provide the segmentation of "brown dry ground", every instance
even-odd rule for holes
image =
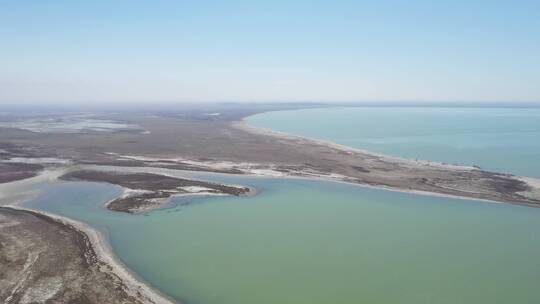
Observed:
[[[4,183],[24,179],[28,178],[38,175],[36,174],[44,168],[42,165],[37,164],[15,163],[0,163],[0,183]]]
[[[226,194],[238,196],[246,194],[251,190],[245,187],[230,186],[226,185],[195,180],[191,180],[149,173],[123,173],[106,171],[84,170],[79,170],[65,174],[59,178],[70,181],[79,181],[104,182],[121,186],[126,188],[138,190],[146,190],[147,192],[123,198],[118,198],[108,203],[107,206],[110,210],[132,213],[149,210],[159,207],[162,204],[154,199],[165,199],[171,197],[169,196],[188,192],[178,188],[192,186],[203,187],[211,189],[212,193]]]
[[[4,129],[0,133],[0,143],[7,147],[3,150],[17,149],[36,155],[71,159],[77,163],[109,164],[127,166],[141,166],[150,164],[132,160],[119,160],[116,156],[105,153],[112,152],[124,155],[132,155],[169,158],[180,157],[203,161],[212,160],[223,160],[235,162],[247,162],[265,165],[276,165],[278,170],[291,173],[307,170],[314,172],[343,174],[349,182],[411,190],[427,191],[444,194],[522,204],[532,206],[540,205],[540,201],[538,197],[528,192],[530,188],[523,182],[511,176],[480,170],[468,170],[430,165],[425,163],[404,162],[388,157],[359,152],[351,152],[314,141],[297,138],[292,138],[253,133],[233,126],[234,121],[242,118],[246,111],[236,114],[223,111],[223,117],[208,117],[198,112],[189,114],[169,112],[165,115],[153,113],[131,113],[105,116],[109,119],[117,119],[140,125],[151,134],[141,134],[130,132],[79,134],[38,134],[22,130]],[[206,170],[189,164],[168,163],[149,165],[179,169]]]
[[[133,160],[123,160],[106,152],[160,158],[173,158],[180,157],[201,161],[209,160],[254,163],[294,175],[302,175],[306,172],[326,174],[333,173],[344,175],[346,181],[409,190],[417,190],[535,206],[540,206],[540,200],[525,183],[511,176],[478,170],[457,169],[412,162],[357,151],[353,152],[306,139],[257,134],[233,126],[233,122],[261,110],[237,109],[229,111],[212,109],[207,112],[223,112],[220,117],[208,117],[203,110],[178,112],[103,114],[107,119],[117,119],[137,124],[148,130],[150,134],[131,132],[74,134],[40,134],[16,129],[0,128],[0,160],[12,157],[55,157],[72,160],[76,164],[104,164],[124,166],[156,166],[176,169],[209,170],[189,163],[173,162],[152,163]],[[85,235],[74,229],[33,213],[0,208],[0,302],[5,303],[28,303],[43,302],[48,299],[48,303],[140,303],[141,301],[128,295],[119,278],[112,274],[100,271],[100,267],[107,267],[98,263]],[[3,164],[5,181],[33,175],[36,167]],[[232,169],[214,171],[237,173],[242,171]]]
[[[5,208],[0,208],[0,302],[5,304],[20,303],[75,303],[79,304],[140,303],[148,303],[137,296],[133,296],[127,293],[123,282],[115,275],[105,271],[109,266],[97,260],[96,255],[89,243],[87,236],[72,227],[57,222],[47,217],[35,213]]]

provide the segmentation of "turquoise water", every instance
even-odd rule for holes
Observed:
[[[261,191],[258,196],[246,198],[226,197],[178,199],[169,208],[142,215],[116,213],[103,208],[103,203],[120,194],[119,187],[93,183],[68,183],[41,186],[45,194],[27,204],[32,207],[63,215],[91,224],[107,234],[116,253],[127,265],[147,281],[175,299],[191,304],[279,304],[375,303],[379,304],[460,303],[482,304],[505,303],[538,303],[540,299],[540,231],[540,209],[509,205],[415,195],[335,183],[301,180],[249,178],[204,173],[201,178],[253,186]],[[537,175],[537,163],[525,167],[515,155],[523,152],[522,158],[533,157],[525,147],[535,147],[539,143],[533,140],[537,123],[517,109],[515,124],[510,124],[509,112],[493,109],[487,115],[475,110],[482,124],[472,129],[472,112],[459,115],[460,108],[434,116],[447,118],[419,120],[437,109],[404,109],[418,119],[398,119],[400,109],[391,109],[387,115],[379,109],[331,110],[325,115],[319,111],[269,113],[251,118],[256,124],[268,127],[274,121],[265,116],[276,117],[276,129],[319,138],[334,139],[341,143],[391,154],[463,163],[474,162],[493,169],[505,169]],[[509,135],[497,134],[498,125],[490,122],[495,113],[502,115],[501,125],[507,125]],[[372,126],[377,116],[380,121],[393,122],[394,129],[384,124],[379,128]],[[413,150],[406,138],[418,144],[418,151]],[[489,150],[494,145],[501,145],[497,150]],[[323,115],[328,121],[318,121]]]
[[[69,183],[44,187],[45,194],[28,205],[90,223],[108,233],[115,251],[126,264],[153,285],[174,298],[189,303],[213,304],[292,303],[298,304],[341,303],[534,303],[540,298],[540,291],[537,287],[540,277],[540,209],[509,205],[413,195],[341,184],[298,180],[252,179],[227,179],[263,189],[260,195],[250,198],[221,197],[192,200],[190,205],[173,207],[144,215],[130,215],[112,212],[103,208],[102,203],[119,194],[119,189],[113,186],[90,183]]]
[[[250,124],[298,135],[328,140],[349,146],[392,155],[459,164],[478,165],[486,169],[526,176],[540,177],[540,108],[472,108],[368,107],[352,108],[313,109],[306,110],[271,112],[248,117],[247,120]]]

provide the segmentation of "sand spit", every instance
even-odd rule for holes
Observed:
[[[30,178],[0,184],[0,205],[16,205],[37,196],[40,192],[31,186],[43,183],[52,183],[57,181],[58,177],[64,174],[68,171],[68,167],[52,167],[50,168],[46,168],[37,175]]]
[[[233,170],[242,172],[242,174],[254,177],[283,178],[296,178],[344,183],[357,186],[428,196],[443,197],[497,203],[508,203],[507,201],[475,197],[476,192],[470,190],[471,196],[461,195],[395,187],[379,184],[362,183],[348,176],[340,174],[323,172],[319,172],[310,168],[301,167],[297,168],[290,168],[286,171],[282,170],[279,165],[271,164],[239,163],[224,161],[201,161],[179,157],[175,158],[156,158],[140,156],[120,155],[116,155],[121,159],[128,159],[144,161],[148,167],[141,168],[133,167],[123,167],[107,166],[107,168],[121,171],[136,172],[147,172],[161,174],[165,172],[183,171],[173,169],[159,168],[159,164],[163,162],[177,162],[189,163],[194,166],[204,169],[213,174],[228,174],[226,173],[215,173],[219,170]],[[395,157],[391,158],[410,164],[414,163],[416,165],[421,164],[428,166],[442,168],[449,170],[477,170],[476,168],[468,166],[451,165],[440,163],[424,161],[416,161]],[[525,197],[537,200],[540,196],[540,181],[529,178],[521,178],[518,179],[525,182],[530,189],[529,191],[518,192]],[[534,204],[522,204],[534,207],[540,207]],[[363,151],[350,148],[352,152]],[[331,145],[335,148],[341,146]],[[455,190],[448,187],[449,191]],[[156,168],[151,166],[156,164]],[[96,169],[101,166],[95,166]]]
[[[119,299],[110,299],[111,303],[132,303],[159,304],[171,304],[176,302],[169,299],[143,282],[122,263],[116,258],[104,236],[98,231],[83,223],[61,216],[40,211],[12,205],[1,207],[20,212],[26,212],[40,216],[49,221],[58,223],[86,237],[86,241],[82,244],[85,255],[96,255],[87,258],[91,260],[97,259],[91,263],[97,263],[99,265],[99,271],[118,280],[115,284],[121,289],[121,292],[128,294]],[[50,297],[54,296],[54,291]],[[129,301],[126,302],[125,296]]]
[[[388,160],[391,160],[397,163],[403,163],[411,165],[421,165],[446,169],[469,170],[476,170],[480,168],[473,166],[460,165],[444,163],[425,160],[417,160],[382,154],[362,149],[354,148],[329,141],[299,136],[264,128],[252,126],[244,120],[231,122],[232,127],[257,135],[262,135],[276,137],[296,141],[303,141],[315,143],[335,149],[350,153],[350,154],[359,153],[376,157],[383,157]]]
[[[147,173],[127,173],[118,171],[90,170],[75,170],[61,176],[60,179],[70,181],[80,181],[103,182],[120,186],[126,189],[123,195],[108,202],[105,206],[111,210],[130,213],[140,213],[149,211],[160,208],[164,205],[169,202],[172,197],[185,196],[216,195],[226,195],[243,196],[248,195],[251,189],[247,187],[190,179],[169,176],[161,174]]]
[[[39,194],[32,186],[41,183],[50,183],[59,182],[60,177],[70,172],[76,172],[82,170],[98,170],[135,173],[141,172],[178,178],[189,176],[190,172],[156,167],[125,167],[86,165],[76,165],[72,166],[47,168],[35,177],[8,183],[0,184],[0,204],[5,204],[9,202],[9,208],[23,212],[32,212],[51,219],[75,230],[86,236],[88,240],[87,248],[94,250],[99,261],[105,265],[101,270],[119,278],[129,296],[136,297],[143,303],[172,303],[174,302],[152,288],[141,280],[116,258],[110,247],[106,238],[98,231],[85,224],[63,217],[40,211],[23,208],[18,204]],[[311,169],[282,171],[279,166],[271,164],[267,165],[261,164],[190,160],[183,158],[176,158],[183,162],[188,161],[192,164],[213,169],[214,165],[222,169],[232,168],[252,177],[297,178],[337,182],[361,186],[415,194],[494,202],[501,202],[494,200],[426,191],[391,187],[380,185],[361,184],[347,176],[333,173],[319,173]],[[210,188],[203,185],[184,185],[180,188],[187,193],[177,195],[207,195]],[[533,189],[525,193],[533,195],[540,194],[540,180],[529,178],[519,178]],[[124,197],[148,193],[149,189],[130,189],[125,187]],[[145,162],[150,165],[154,162],[162,162],[164,158],[156,158],[144,157]],[[117,155],[121,158],[143,158],[137,156]],[[218,176],[224,173],[210,173]],[[167,162],[173,159],[166,159]]]
[[[230,127],[257,135],[273,137],[279,140],[308,145],[318,145],[341,151],[344,155],[361,157],[367,165],[366,159],[373,159],[380,163],[393,165],[394,170],[387,171],[387,175],[402,176],[403,180],[411,178],[417,181],[410,184],[395,182],[391,185],[383,183],[372,182],[368,179],[354,178],[348,175],[338,174],[334,176],[323,175],[315,178],[337,180],[367,186],[417,194],[478,200],[487,202],[510,203],[535,207],[540,207],[540,180],[532,178],[515,176],[508,174],[485,171],[478,167],[474,166],[459,165],[390,156],[360,149],[353,148],[327,141],[303,137],[252,126],[243,120],[232,122]],[[370,167],[359,167],[360,171],[372,175],[378,168],[372,171]],[[429,175],[433,177],[425,178]]]
[[[340,183],[359,187],[411,194],[426,196],[450,198],[464,200],[469,200],[500,204],[506,202],[463,196],[416,190],[395,188],[382,185],[376,185],[362,184],[350,181],[348,177],[335,174],[318,174],[310,172],[289,174],[268,169],[246,169],[244,176],[251,178],[279,178],[307,180]],[[139,172],[160,174],[174,176],[185,175],[186,171],[153,167],[132,167],[98,166],[92,166],[88,168],[98,168],[123,172],[128,172],[132,173]],[[227,173],[217,173],[210,170],[207,174],[218,176],[227,176]],[[257,189],[251,189],[249,196],[253,196],[257,194]],[[125,189],[126,196],[130,194],[132,190]],[[190,194],[185,194],[185,196],[193,196],[198,194],[192,193]],[[181,193],[177,196],[183,196]],[[540,191],[540,187],[537,189]]]
[[[228,162],[219,162],[219,168],[223,168],[225,164],[230,164],[236,168],[243,168],[243,176],[254,178],[280,178],[309,180],[341,183],[361,187],[421,195],[428,196],[453,198],[469,200],[475,200],[496,203],[503,203],[497,201],[482,199],[477,199],[464,196],[458,196],[426,191],[421,191],[388,187],[381,185],[371,185],[348,181],[348,177],[337,174],[321,174],[309,171],[299,172],[293,174],[277,171],[271,168],[271,164],[268,169],[252,169],[261,167],[261,165],[245,163],[241,165]],[[189,177],[190,175],[199,173],[199,171],[192,172],[190,171],[170,169],[158,167],[133,167],[111,166],[87,165],[78,167],[81,169],[113,171],[117,172],[134,173],[147,173],[156,174],[174,177]],[[209,170],[206,174],[217,176],[228,176],[231,174],[225,173],[217,173]],[[140,191],[126,188],[123,195],[129,196],[131,193]],[[257,189],[251,189],[248,196],[256,195]],[[197,195],[197,193],[183,194],[187,196]],[[211,163],[205,163],[204,166],[211,166]],[[242,185],[234,185],[228,184],[232,186],[243,187]],[[192,161],[194,164],[203,162]],[[136,155],[129,158],[138,158]],[[147,161],[151,158],[145,157]],[[177,196],[184,196],[181,193]],[[162,159],[156,159],[157,162]]]
[[[87,238],[88,243],[84,244],[85,248],[84,252],[94,252],[98,261],[103,265],[98,268],[101,272],[105,273],[107,277],[113,276],[118,278],[119,282],[124,286],[124,290],[131,299],[137,299],[137,302],[128,302],[118,299],[110,299],[114,303],[134,303],[161,304],[176,303],[150,287],[129,270],[125,265],[116,258],[105,236],[88,225],[68,218],[34,209],[26,208],[21,205],[25,202],[40,195],[40,191],[34,188],[35,185],[46,183],[59,183],[59,177],[73,169],[66,167],[54,167],[52,168],[47,168],[36,176],[31,178],[0,184],[0,208],[7,208],[16,212],[28,212],[39,215],[46,219],[63,225],[67,228],[76,231]]]
[[[329,142],[300,137],[255,127],[236,120],[263,110],[247,110],[228,112],[216,109],[184,115],[173,113],[161,114],[155,113],[129,114],[129,120],[141,125],[141,132],[89,132],[82,136],[65,133],[34,133],[11,129],[3,129],[0,155],[5,163],[22,163],[43,165],[44,169],[35,177],[0,184],[0,205],[10,204],[16,213],[32,212],[78,232],[88,240],[87,248],[93,248],[109,274],[118,277],[132,296],[140,296],[144,303],[173,303],[147,285],[116,259],[105,237],[96,230],[76,221],[41,212],[22,208],[19,204],[39,194],[32,186],[41,183],[59,183],[59,177],[77,170],[99,170],[135,173],[144,172],[185,179],[204,171],[213,174],[240,174],[261,178],[301,178],[346,183],[358,186],[369,187],[416,194],[495,202],[505,202],[536,207],[540,207],[540,180],[484,171],[476,167],[447,164],[382,155]],[[211,188],[203,185],[181,185],[177,192],[169,195],[207,195]],[[147,194],[151,191],[142,187],[125,188],[124,198]],[[3,231],[10,228],[9,223],[0,222]],[[28,269],[35,264],[33,256],[28,261]]]
[[[534,199],[540,197],[540,179],[536,178],[526,177],[519,177],[519,179],[526,183],[531,187],[531,191],[525,191],[520,193],[521,195]]]
[[[150,131],[152,135],[142,135],[136,132],[102,133],[87,134],[83,137],[66,134],[41,134],[23,133],[10,129],[1,135],[5,143],[0,148],[5,150],[8,157],[53,157],[72,160],[74,165],[102,165],[132,167],[156,167],[169,169],[238,174],[252,174],[270,177],[286,177],[295,176],[319,178],[320,177],[359,184],[467,197],[473,199],[484,199],[532,206],[540,205],[540,198],[529,184],[511,175],[487,171],[473,167],[394,157],[346,147],[332,143],[289,135],[253,127],[238,120],[266,109],[233,109],[228,112],[218,108],[184,113],[133,113],[128,120]],[[209,117],[204,113],[221,113],[222,115]]]

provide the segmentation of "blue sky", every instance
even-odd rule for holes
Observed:
[[[540,1],[303,1],[59,1],[0,1],[0,103],[35,102],[53,103],[94,102],[272,101],[540,101]]]

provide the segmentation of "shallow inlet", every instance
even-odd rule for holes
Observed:
[[[111,212],[102,207],[103,203],[121,193],[117,187],[91,183],[69,183],[44,187],[44,195],[28,204],[34,207],[87,222],[109,233],[114,250],[123,261],[147,281],[178,300],[196,304],[353,303],[536,303],[540,296],[537,284],[540,280],[540,209],[501,204],[414,195],[334,183],[297,180],[228,177],[221,175],[204,175],[200,177],[253,186],[263,191],[257,196],[246,198],[225,197],[176,200],[176,206],[146,215],[131,215]],[[292,111],[265,113],[248,118],[248,123],[300,135],[330,140],[343,144],[389,154],[456,163],[480,165],[484,168],[540,177],[540,118],[540,109],[357,108],[347,109],[302,110],[302,115]]]
[[[33,207],[49,211],[87,222],[108,232],[114,249],[124,262],[146,280],[174,298],[191,303],[211,304],[294,303],[529,303],[539,300],[540,263],[537,258],[540,254],[540,209],[407,194],[334,183],[279,179],[224,178],[228,182],[247,184],[264,190],[258,196],[247,198],[222,197],[193,199],[190,204],[136,216],[111,212],[103,208],[102,204],[119,193],[119,189],[113,186],[90,183],[68,183],[44,187],[44,195],[28,204]]]

